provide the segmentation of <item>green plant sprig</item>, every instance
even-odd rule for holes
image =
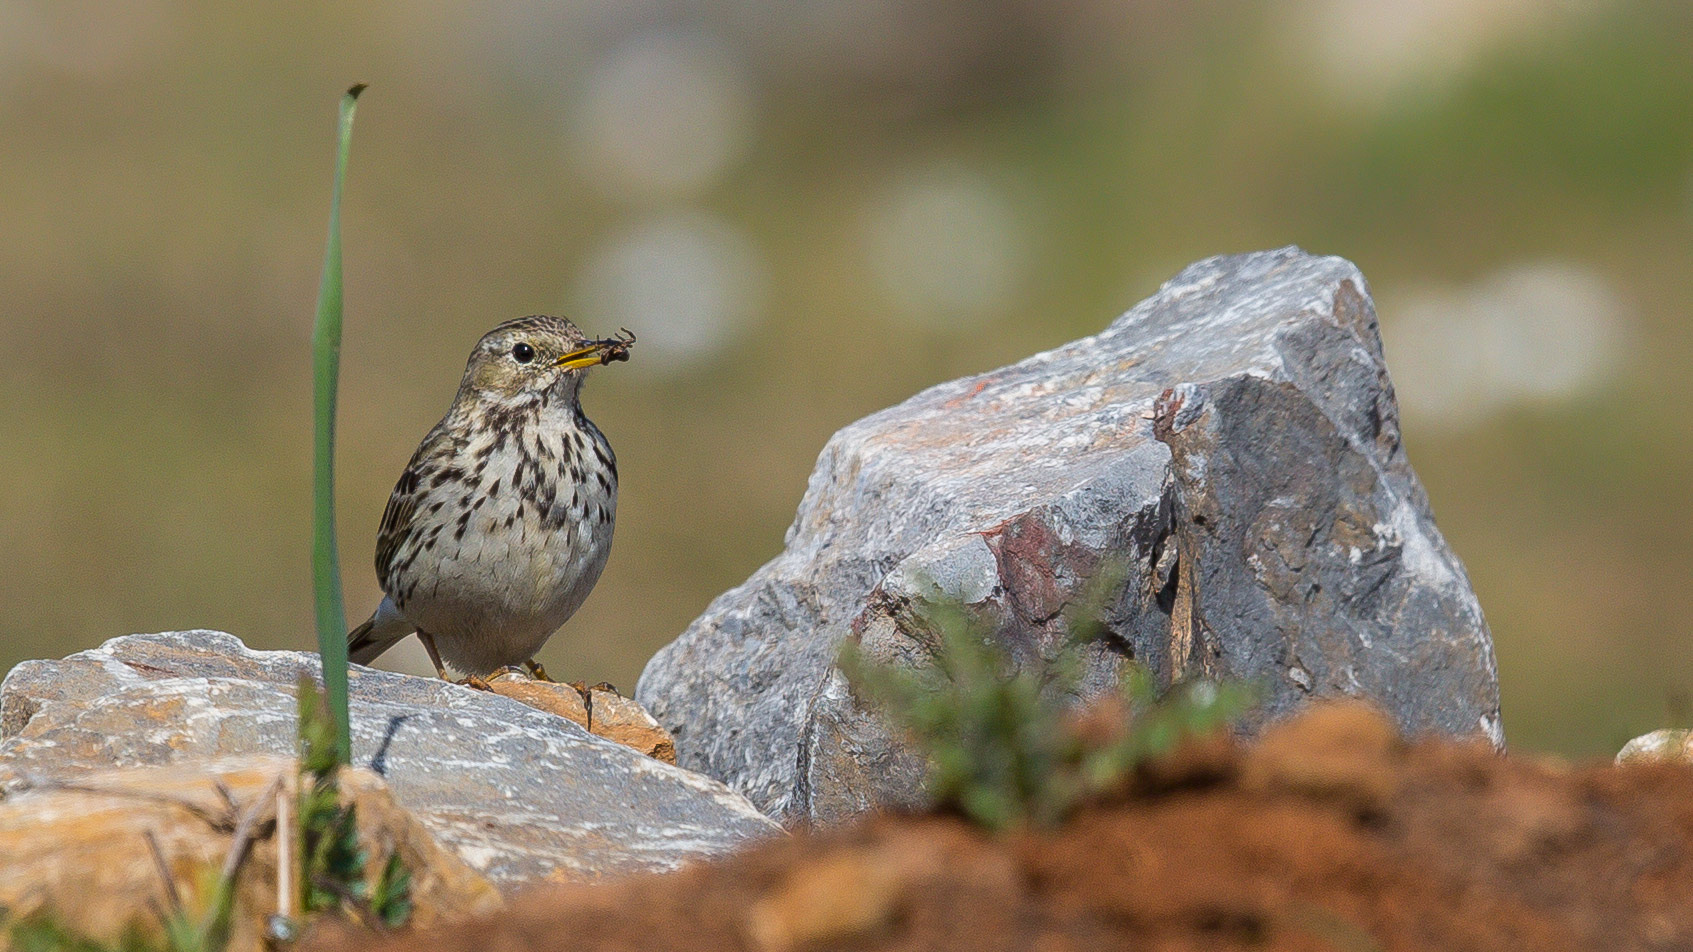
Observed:
[[[397,851],[391,854],[374,877],[367,877],[368,852],[358,842],[356,807],[344,801],[338,779],[343,766],[335,757],[333,725],[329,719],[325,697],[309,677],[302,676],[298,686],[300,748],[299,837],[301,859],[299,909],[307,916],[326,912],[347,915],[368,925],[391,929],[405,924],[412,911],[410,871]]]
[[[340,228],[340,207],[356,103],[365,86],[358,83],[341,97],[338,148],[333,181],[328,237],[313,334],[314,410],[314,513],[313,570],[317,636],[329,706],[335,722],[335,750],[340,764],[350,763],[346,623],[338,559],[334,499],[334,462],[336,407],[343,310],[342,262]]]
[[[1196,682],[1176,686],[1160,698],[1152,678],[1142,667],[1132,665],[1114,702],[1094,710],[1121,715],[1122,722],[1104,731],[1085,725],[1077,703],[1086,669],[1082,651],[1098,625],[1072,623],[1076,635],[1051,657],[1016,666],[987,629],[954,606],[942,606],[929,611],[926,623],[939,635],[931,666],[913,668],[874,661],[856,641],[844,642],[837,662],[854,690],[883,712],[928,759],[927,790],[939,809],[957,811],[987,829],[999,831],[1026,826],[1049,828],[1061,823],[1085,799],[1120,785],[1141,763],[1170,751],[1186,739],[1214,731],[1238,719],[1252,704],[1252,692],[1243,685]]]

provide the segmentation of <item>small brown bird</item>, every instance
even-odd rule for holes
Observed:
[[[617,492],[616,460],[605,436],[582,412],[578,395],[588,368],[626,359],[635,336],[626,331],[611,339],[590,340],[563,317],[531,316],[505,322],[485,335],[473,350],[456,396],[445,417],[425,436],[393,490],[380,525],[375,562],[377,578],[385,597],[370,618],[348,634],[350,660],[365,665],[415,630],[442,679],[449,665],[480,687],[482,676],[522,663],[537,678],[547,677],[533,656],[582,604],[602,572],[612,542]]]

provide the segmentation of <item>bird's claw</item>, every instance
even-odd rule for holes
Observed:
[[[556,683],[548,676],[544,667],[540,662],[533,659],[524,662],[524,667],[527,671],[530,677],[538,681],[549,683]]]
[[[586,702],[593,691],[605,691],[622,696],[619,690],[613,685],[604,680],[588,686],[584,681],[578,680],[567,685],[582,695]]]
[[[584,705],[586,717],[585,727],[592,733],[594,724],[594,712],[593,691],[608,691],[621,697],[616,688],[608,682],[602,681],[592,685],[587,685],[582,679],[566,685],[578,693],[581,697]]]

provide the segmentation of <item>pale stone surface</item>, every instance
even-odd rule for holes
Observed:
[[[705,777],[657,761],[615,742],[591,735],[574,723],[513,700],[439,681],[354,666],[351,680],[354,763],[383,776],[397,798],[439,841],[504,890],[543,879],[593,880],[631,873],[672,869],[692,859],[720,854],[777,829],[743,798]],[[320,671],[315,653],[250,651],[233,636],[218,632],[194,631],[127,636],[59,661],[29,661],[14,668],[0,688],[0,793],[15,790],[28,774],[62,777],[99,767],[180,764],[251,753],[288,754],[294,747],[297,678]]]
[[[146,837],[153,837],[187,910],[199,915],[209,897],[198,893],[207,878],[222,869],[234,837],[209,821],[235,818],[215,786],[221,783],[241,811],[257,806],[260,818],[274,819],[278,795],[292,804],[298,796],[296,761],[288,758],[256,756],[221,760],[197,766],[98,771],[78,776],[74,790],[45,781],[33,788],[14,777],[14,791],[0,803],[0,906],[19,918],[42,912],[89,939],[112,942],[130,925],[153,931],[159,924],[157,909],[166,905],[164,876],[150,852]],[[355,804],[360,839],[373,868],[397,850],[412,874],[413,925],[423,927],[496,911],[504,904],[493,885],[451,852],[441,848],[414,818],[397,805],[380,779],[366,771],[349,771],[342,779],[343,794]],[[277,843],[272,835],[259,838],[239,871],[232,928],[231,952],[263,949],[261,934],[266,918],[277,911]]]
[[[1674,763],[1693,764],[1693,730],[1681,729],[1660,729],[1630,740],[1620,751],[1615,760],[1618,765],[1649,763]]]
[[[775,817],[826,821],[917,798],[922,766],[859,706],[832,662],[843,638],[859,637],[871,656],[921,664],[931,647],[934,608],[964,605],[1020,658],[1049,653],[1069,636],[1068,612],[1083,601],[1102,606],[1108,635],[1091,646],[1090,691],[1114,684],[1127,657],[1147,665],[1160,680],[1201,676],[1253,679],[1266,687],[1260,718],[1280,717],[1309,697],[1356,696],[1375,700],[1404,730],[1478,734],[1503,743],[1490,635],[1463,569],[1442,539],[1399,440],[1396,406],[1366,285],[1353,264],[1289,249],[1197,262],[1101,333],[985,374],[943,384],[838,431],[823,450],[781,554],[723,597],[648,664],[635,695],[675,736],[680,764],[723,780]],[[1089,595],[1089,581],[1114,566],[1127,581]]]

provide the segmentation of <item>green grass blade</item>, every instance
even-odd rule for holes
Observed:
[[[342,763],[350,763],[350,737],[348,717],[348,682],[347,629],[338,561],[334,503],[334,459],[336,404],[343,311],[340,206],[357,98],[365,87],[362,83],[349,89],[340,102],[338,151],[334,174],[328,237],[313,334],[315,434],[314,449],[314,521],[313,568],[317,634],[330,713],[335,721],[338,759]]]

